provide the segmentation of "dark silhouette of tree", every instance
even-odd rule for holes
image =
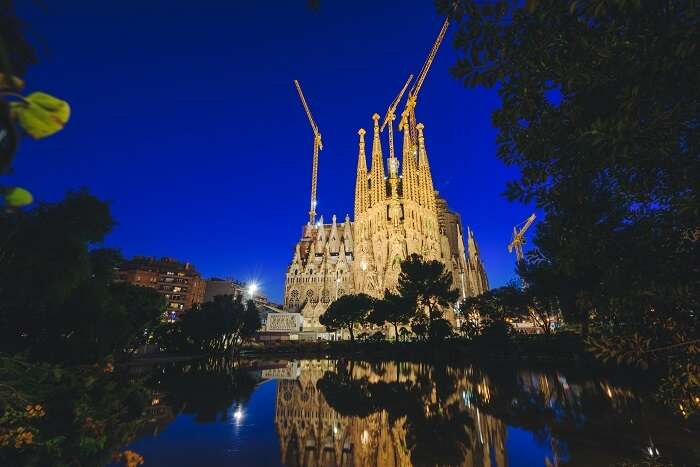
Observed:
[[[105,203],[84,192],[70,193],[64,201],[54,204],[42,204],[31,210],[0,214],[0,350],[9,353],[26,352],[34,358],[52,361],[93,362],[111,355],[117,356],[128,350],[145,328],[157,322],[165,308],[165,301],[155,290],[113,282],[113,270],[120,261],[120,254],[113,250],[90,250],[91,245],[102,240],[114,223]]]
[[[241,295],[218,295],[212,301],[196,306],[183,316],[177,325],[185,341],[195,349],[207,352],[222,353],[237,348],[244,339],[248,339],[255,335],[261,324],[255,304],[251,301],[244,305]]]
[[[418,254],[413,254],[401,263],[401,272],[398,279],[397,291],[401,298],[411,304],[416,314],[427,316],[427,335],[432,336],[431,329],[435,321],[442,318],[444,308],[454,303],[459,298],[459,292],[452,288],[452,279],[450,274],[446,272],[444,264],[436,260],[424,261]]]
[[[466,298],[460,305],[463,314],[467,314],[478,313],[481,318],[488,321],[497,322],[507,322],[508,320],[519,319],[528,316],[527,305],[527,297],[519,288],[514,285],[508,285],[502,287],[490,290],[478,296]]]
[[[350,339],[354,342],[354,326],[366,322],[370,312],[374,305],[374,301],[370,296],[361,293],[359,294],[351,294],[345,295],[332,302],[328,308],[319,318],[319,322],[326,327],[329,331],[347,328],[350,335]]]
[[[373,309],[368,318],[369,322],[380,326],[388,322],[393,326],[395,339],[399,341],[399,325],[404,325],[409,323],[416,313],[416,308],[408,301],[403,299],[401,295],[386,290],[383,299],[375,301]]]
[[[547,335],[551,334],[553,326],[561,313],[559,291],[564,287],[561,283],[561,277],[557,276],[551,268],[541,262],[522,262],[517,266],[518,273],[526,285],[523,292],[527,305],[528,318]]]
[[[555,294],[566,320],[580,324],[584,338],[593,333],[591,347],[602,358],[668,367],[674,374],[669,380],[700,381],[698,308],[700,288],[697,284],[700,260],[700,186],[697,182],[700,169],[700,66],[698,7],[694,1],[650,2],[558,1],[554,0],[489,2],[440,0],[437,6],[457,23],[456,47],[463,53],[452,73],[469,86],[497,86],[503,103],[492,117],[498,133],[498,155],[505,163],[520,168],[520,178],[509,183],[506,193],[509,199],[535,203],[545,213],[534,234],[535,254],[559,281]],[[690,405],[684,395],[698,390],[696,384],[679,388],[678,396],[662,397],[674,407]]]

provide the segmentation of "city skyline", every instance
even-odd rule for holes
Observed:
[[[158,16],[165,3],[157,2],[116,11],[102,11],[96,6],[66,6],[60,12],[28,6],[19,11],[35,33],[52,44],[49,51],[40,51],[41,67],[34,67],[29,75],[30,88],[45,89],[70,101],[74,111],[71,124],[52,140],[49,158],[43,142],[23,141],[23,156],[17,159],[12,181],[31,190],[39,201],[57,201],[69,190],[84,187],[110,202],[118,225],[104,245],[121,249],[125,255],[169,256],[194,263],[205,277],[221,276],[259,282],[266,296],[281,302],[285,273],[301,224],[307,219],[313,137],[291,81],[300,79],[324,138],[319,170],[319,215],[343,217],[352,212],[357,129],[366,128],[373,112],[383,114],[408,74],[418,71],[442,21],[430,2],[413,2],[401,8],[402,23],[393,20],[397,7],[364,3],[349,11],[325,2],[317,12],[300,5],[285,5],[265,24],[265,11],[250,4],[239,8],[208,3],[190,12],[185,1],[174,4],[166,18]],[[464,226],[476,229],[485,266],[494,287],[514,277],[514,258],[506,249],[513,227],[527,217],[533,209],[502,198],[505,182],[518,175],[495,158],[495,135],[489,117],[499,102],[495,91],[466,89],[448,73],[458,57],[451,43],[454,31],[450,30],[427,79],[416,113],[425,126],[436,188],[462,216]],[[259,40],[255,50],[238,50],[246,40]],[[93,20],[108,14],[111,21]],[[91,44],[81,43],[89,35]]]

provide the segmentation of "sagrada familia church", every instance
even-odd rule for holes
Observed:
[[[452,275],[454,287],[460,290],[460,297],[474,296],[488,290],[488,281],[473,232],[469,229],[464,233],[459,214],[450,210],[446,202],[434,189],[426,145],[423,124],[416,125],[418,147],[413,151],[409,131],[404,131],[402,158],[401,165],[396,157],[388,157],[386,173],[379,127],[379,115],[375,114],[374,119],[370,169],[366,168],[365,129],[360,129],[354,205],[354,222],[348,216],[340,223],[334,214],[331,223],[324,223],[323,218],[314,224],[311,220],[303,227],[302,237],[295,247],[293,257],[286,274],[284,305],[287,310],[301,312],[305,330],[321,329],[317,319],[334,299],[347,293],[366,293],[380,298],[386,289],[392,290],[396,286],[402,260],[414,253],[421,255],[424,259],[441,261]]]
[[[446,202],[434,188],[423,124],[416,122],[415,111],[418,94],[448,26],[446,20],[420,73],[409,93],[398,127],[404,133],[400,160],[394,155],[393,124],[396,108],[411,81],[412,75],[391,105],[380,128],[380,115],[374,114],[370,165],[368,170],[364,129],[360,129],[354,201],[354,221],[347,216],[341,223],[334,215],[330,224],[315,218],[318,152],[322,147],[320,134],[298,82],[295,84],[315,136],[309,221],[303,228],[301,240],[296,244],[293,257],[286,274],[284,304],[285,310],[301,312],[304,330],[323,332],[318,319],[332,301],[347,293],[364,293],[377,297],[396,287],[402,261],[414,253],[425,259],[441,261],[452,276],[454,288],[459,289],[461,299],[480,294],[489,289],[487,277],[473,232],[469,229],[464,232],[459,214],[450,210]],[[380,135],[388,123],[389,155],[385,160]]]

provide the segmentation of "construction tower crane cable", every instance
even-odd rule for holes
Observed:
[[[516,256],[516,260],[518,263],[524,260],[523,247],[525,240],[524,236],[526,232],[535,220],[536,216],[534,213],[525,220],[525,221],[513,227],[513,235],[511,243],[508,245],[508,249],[509,253],[515,250]]]
[[[389,106],[380,129],[380,134],[388,124],[389,128],[389,155],[391,160],[395,159],[393,129],[393,121],[395,118],[395,112],[398,105],[413,77],[412,73],[407,80],[399,93]]]
[[[418,95],[422,87],[428,72],[433,62],[439,48],[446,34],[449,24],[449,18],[446,18],[442,26],[427,58],[414,84],[409,93],[405,108],[403,112],[399,126],[400,130],[404,131],[407,125],[410,134],[412,145],[415,145],[417,140],[415,109],[417,102]]]
[[[298,80],[293,80],[302,104],[306,113],[314,135],[313,157],[312,166],[311,195],[309,215],[309,223],[313,225],[315,223],[317,200],[317,183],[318,159],[319,151],[323,149],[322,139],[321,134],[311,112],[301,88],[300,84]]]

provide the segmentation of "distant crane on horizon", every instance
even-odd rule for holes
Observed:
[[[311,196],[309,216],[309,224],[311,225],[315,224],[317,200],[317,184],[318,162],[319,151],[323,149],[322,139],[321,134],[311,112],[301,88],[300,84],[298,80],[294,80],[294,83],[303,106],[306,113],[314,135],[312,171]]]
[[[513,235],[511,243],[508,246],[508,252],[511,253],[515,250],[516,256],[516,262],[519,263],[524,260],[523,247],[525,240],[525,234],[536,218],[535,212],[525,220],[525,221],[513,227]]]

